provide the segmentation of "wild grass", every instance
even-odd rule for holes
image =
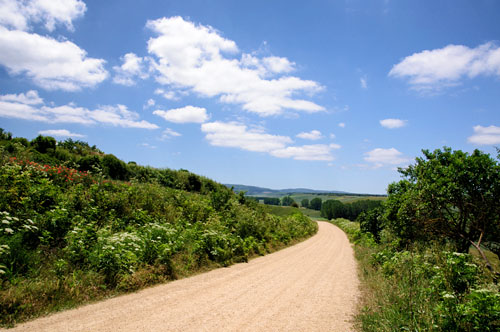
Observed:
[[[332,221],[344,230],[355,244],[355,252],[359,265],[359,273],[362,284],[362,293],[360,309],[356,319],[358,331],[500,331],[500,297],[498,284],[493,283],[481,262],[471,255],[453,252],[441,245],[429,243],[424,245],[418,244],[404,250],[397,249],[397,239],[387,233],[383,234],[381,244],[376,244],[370,235],[360,232],[358,223],[348,221],[342,218]]]

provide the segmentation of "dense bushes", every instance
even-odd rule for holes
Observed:
[[[343,229],[356,244],[355,249],[360,265],[365,291],[363,298],[363,308],[357,316],[358,327],[364,331],[498,331],[500,327],[500,295],[498,285],[491,282],[491,276],[478,259],[468,254],[454,252],[437,244],[415,245],[405,250],[399,250],[399,240],[387,231],[382,232],[380,245],[376,245],[371,234],[362,232],[357,222],[351,222],[345,219],[335,219],[334,223]]]
[[[404,176],[401,181],[389,185],[387,200],[379,207],[358,215],[358,222],[350,222],[344,219],[337,219],[333,222],[345,230],[356,244],[356,251],[361,267],[367,294],[363,298],[364,307],[357,319],[362,331],[500,331],[500,296],[498,284],[498,273],[492,265],[498,265],[498,240],[500,232],[500,165],[488,155],[476,150],[471,154],[445,148],[431,152],[423,150],[424,158],[417,158],[415,164],[399,171]],[[481,259],[468,254],[473,246]]]
[[[224,186],[186,171],[160,170],[125,164],[114,157],[99,159],[101,163],[97,168],[95,156],[75,157],[79,150],[70,148],[70,159],[90,161],[74,168],[68,166],[43,164],[8,156],[3,149],[0,162],[0,324],[5,325],[65,306],[69,306],[110,295],[120,291],[129,291],[151,284],[188,275],[200,270],[247,260],[253,255],[260,255],[315,233],[317,225],[300,213],[285,217],[274,216],[264,212],[257,203],[233,192]],[[117,181],[109,178],[107,174],[114,174],[118,177],[128,177],[129,182]],[[103,175],[101,165],[109,169]]]

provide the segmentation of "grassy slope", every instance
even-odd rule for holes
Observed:
[[[158,170],[122,164],[123,170],[137,177],[124,181],[112,180],[100,173],[82,172],[75,169],[83,159],[94,155],[100,164],[104,159],[102,154],[95,155],[94,151],[77,155],[70,150],[57,148],[46,154],[42,154],[25,145],[4,141],[0,145],[0,284],[0,325],[6,326],[55,311],[94,301],[236,262],[245,261],[254,256],[268,253],[294,243],[315,233],[318,227],[296,209],[277,215],[265,211],[257,204],[212,181],[184,171]],[[31,158],[47,161],[47,165],[31,162]],[[56,164],[62,155],[65,159],[64,166]]]

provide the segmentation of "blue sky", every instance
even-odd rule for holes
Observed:
[[[445,146],[466,151],[477,149],[496,155],[495,146],[500,146],[500,1],[464,1],[347,0],[339,1],[118,1],[42,0],[24,1],[0,0],[0,126],[18,136],[33,138],[41,133],[63,140],[69,137],[86,141],[124,160],[161,168],[186,169],[224,183],[234,183],[277,188],[301,187],[364,193],[385,193],[388,184],[399,179],[397,168],[410,164],[425,149],[431,150]]]

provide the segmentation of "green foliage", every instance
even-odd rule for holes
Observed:
[[[351,220],[356,220],[361,213],[366,212],[381,206],[381,201],[369,200],[360,200],[350,203],[345,203],[345,204],[338,200],[328,200],[322,203],[321,210],[321,216],[327,219],[345,218]]]
[[[56,141],[53,137],[40,135],[31,141],[31,146],[37,151],[41,153],[54,152],[56,148]]]
[[[0,324],[7,325],[67,305],[73,305],[94,299],[191,274],[201,270],[248,260],[252,255],[261,255],[311,235],[317,230],[317,225],[294,209],[294,214],[280,217],[266,213],[260,205],[241,194],[237,195],[224,186],[186,171],[160,170],[132,165],[127,165],[110,155],[102,157],[103,174],[122,179],[126,175],[135,177],[129,182],[105,179],[92,162],[101,160],[98,154],[88,154],[89,147],[72,141],[56,147],[68,152],[71,160],[77,160],[75,167],[89,166],[90,172],[60,165],[42,164],[3,155],[0,159],[0,276]],[[53,161],[53,155],[30,151],[31,155],[44,156]]]
[[[96,155],[88,155],[79,159],[77,163],[79,164],[78,169],[81,171],[94,171],[99,170],[103,168],[103,166],[101,163],[101,158],[100,158]]]
[[[101,164],[103,168],[104,173],[112,179],[117,180],[128,180],[129,174],[126,164],[113,155],[111,154],[106,154],[102,159]]]
[[[482,151],[476,150],[470,155],[461,151],[453,151],[449,148],[432,152],[423,149],[424,158],[417,158],[415,164],[399,171],[405,179],[389,187],[389,196],[387,201],[389,226],[401,237],[409,241],[419,238],[442,238],[453,242],[459,252],[467,252],[471,243],[479,246],[482,240],[483,244],[495,249],[500,233],[500,206],[497,201],[500,196],[500,164]]]
[[[281,200],[281,205],[284,206],[292,206],[293,202],[294,203],[296,202],[289,196],[284,196]]]
[[[311,209],[320,211],[322,206],[322,199],[318,197],[316,197],[311,200],[309,204],[309,208]]]
[[[356,221],[360,223],[360,230],[365,233],[369,233],[372,234],[377,242],[380,242],[380,232],[384,229],[385,225],[384,212],[383,208],[378,207],[359,214]]]
[[[305,198],[306,199],[302,199],[301,202],[301,207],[305,208],[309,208],[309,199]]]
[[[362,273],[363,283],[367,291],[363,301],[364,306],[356,318],[361,331],[498,331],[500,327],[500,295],[498,285],[490,283],[484,268],[471,255],[449,251],[437,244],[428,244],[424,247],[413,247],[409,250],[399,250],[398,239],[393,237],[385,231],[381,232],[381,246],[369,240],[370,234],[360,232],[359,224],[342,219],[335,219],[334,223],[345,231],[356,245],[355,249]]]
[[[275,206],[281,205],[281,200],[278,198],[268,197],[264,197],[263,200],[264,204],[269,205],[277,205]]]

